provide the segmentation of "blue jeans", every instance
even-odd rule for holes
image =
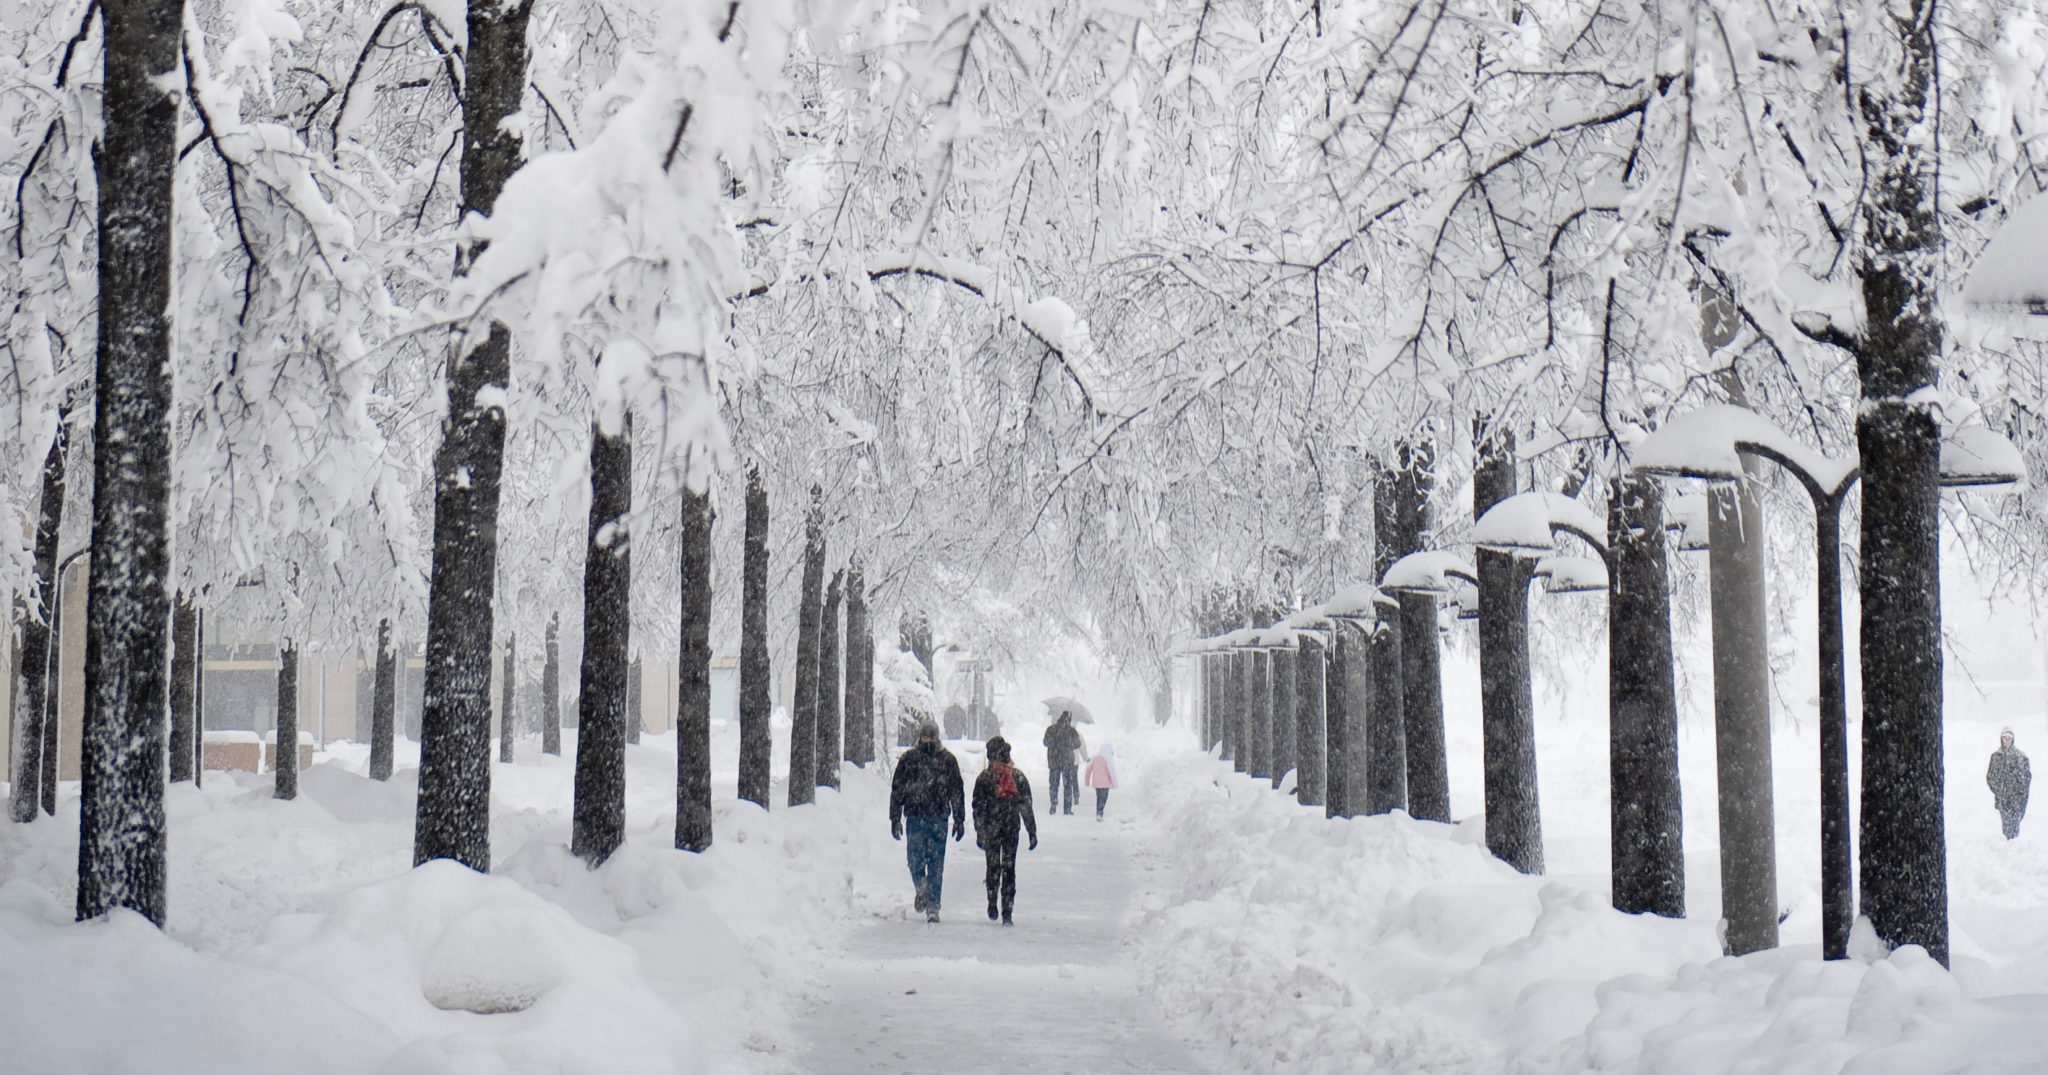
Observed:
[[[907,815],[905,819],[908,865],[917,894],[928,911],[940,908],[948,816],[929,816]]]
[[[1079,797],[1078,768],[1073,766],[1063,768],[1055,767],[1050,770],[1050,798],[1049,813],[1057,813],[1063,808],[1070,814]]]

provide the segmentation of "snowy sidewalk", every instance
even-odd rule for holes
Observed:
[[[1155,852],[1139,843],[1149,828],[1116,819],[1102,824],[1078,811],[1074,816],[1041,817],[1039,850],[1021,852],[1014,928],[1003,928],[985,918],[984,858],[971,839],[948,844],[943,923],[933,926],[911,917],[909,871],[902,872],[903,919],[868,925],[851,936],[840,960],[825,972],[821,1004],[804,1021],[810,1052],[803,1069],[825,1075],[1003,1072],[1007,1073],[1204,1072],[1138,991],[1122,942],[1128,897]]]

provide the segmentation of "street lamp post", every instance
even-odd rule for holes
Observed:
[[[1795,476],[1813,501],[1816,519],[1822,826],[1823,958],[1845,959],[1854,906],[1850,867],[1847,716],[1840,564],[1840,508],[1861,474],[1857,458],[1830,458],[1803,446],[1767,419],[1743,407],[1719,403],[1671,419],[1635,447],[1633,469],[1641,473],[1730,481],[1742,478],[1742,454],[1770,459]],[[1955,486],[2002,484],[2017,480],[2025,471],[2016,449],[1996,433],[1980,427],[1953,431],[1941,446],[1941,484]]]

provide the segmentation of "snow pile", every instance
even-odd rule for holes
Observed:
[[[1174,870],[1138,917],[1133,933],[1142,985],[1186,1033],[1227,1052],[1241,1070],[1313,1072],[1688,1071],[1855,1071],[2036,1070],[2048,1037],[2048,995],[1987,996],[2013,987],[2040,988],[2031,971],[2048,973],[2048,948],[1996,970],[1959,958],[1962,976],[1952,975],[1913,947],[1873,963],[1820,961],[1815,945],[1795,945],[1742,958],[1722,958],[1711,917],[1677,920],[1619,914],[1608,906],[1604,876],[1524,877],[1487,855],[1479,818],[1457,826],[1417,822],[1403,815],[1331,820],[1210,758],[1160,755],[1147,765],[1137,788],[1147,815],[1160,819]]]

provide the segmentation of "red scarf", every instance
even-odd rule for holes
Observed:
[[[1014,797],[1017,793],[1017,786],[1015,778],[1015,770],[1012,763],[1005,761],[993,761],[990,766],[998,775],[998,797]]]

